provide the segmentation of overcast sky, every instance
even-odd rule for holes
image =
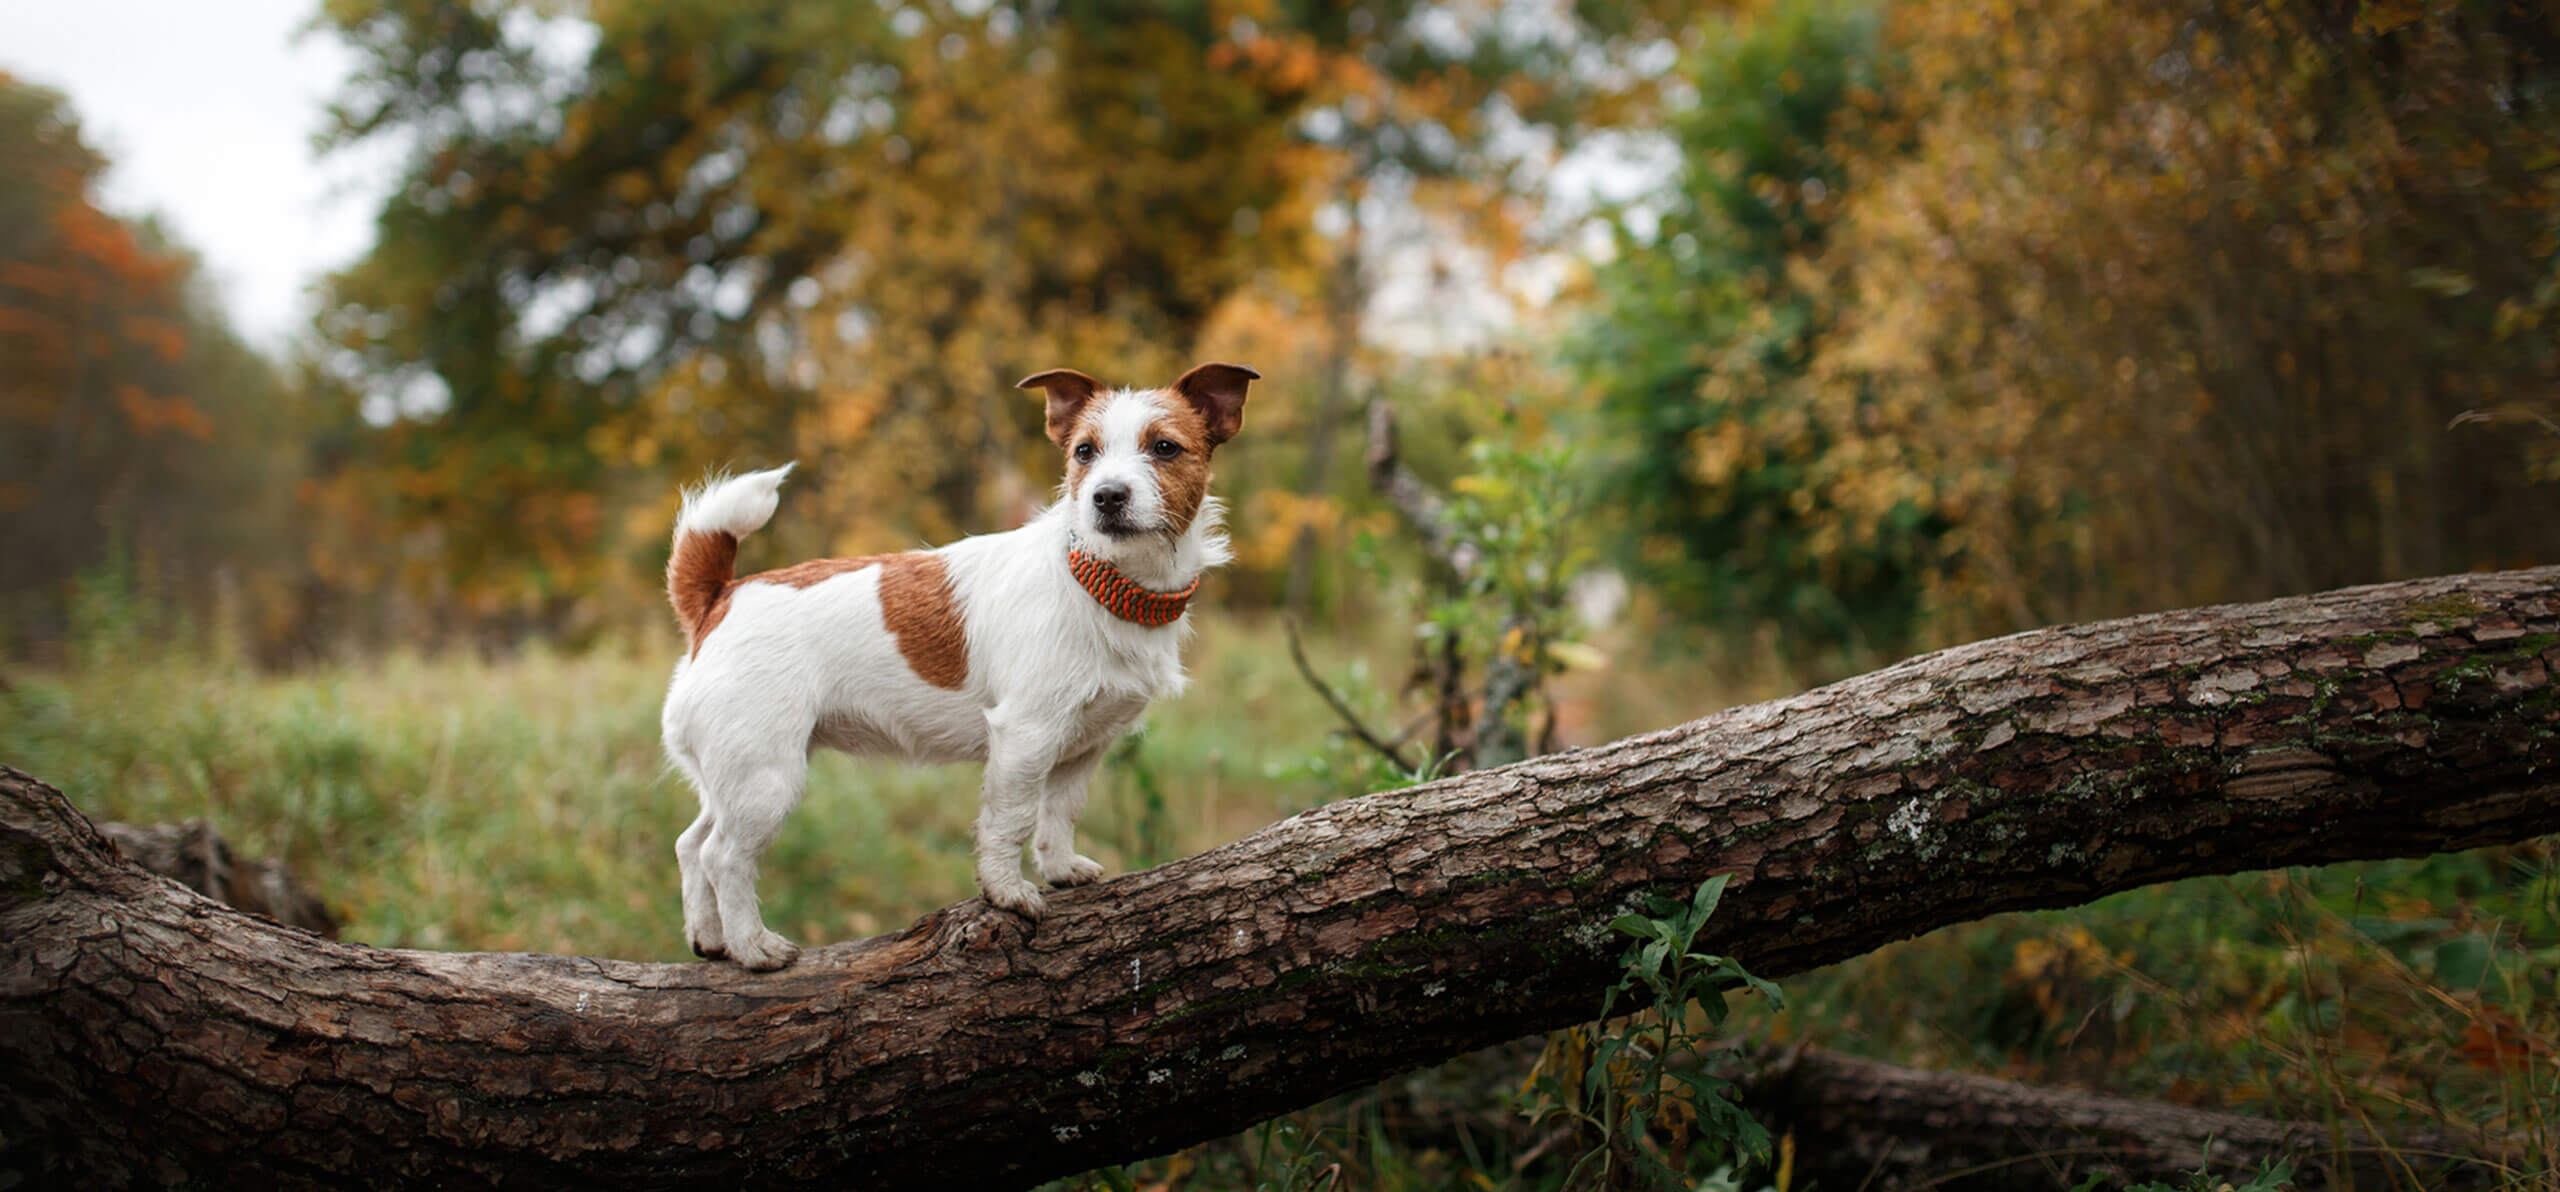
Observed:
[[[319,164],[309,146],[324,103],[349,64],[346,53],[328,38],[294,36],[318,7],[318,0],[0,0],[0,70],[67,93],[88,141],[113,160],[102,199],[118,215],[159,212],[182,242],[202,255],[240,331],[260,348],[278,349],[308,321],[310,282],[359,254],[370,243],[372,214],[389,176],[385,161]]]

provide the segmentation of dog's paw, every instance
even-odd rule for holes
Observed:
[[[687,936],[689,947],[699,957],[710,960],[727,959],[728,953],[722,934],[715,926],[707,929],[688,929]]]
[[[1044,863],[1041,867],[1042,877],[1050,886],[1063,888],[1086,885],[1100,878],[1104,872],[1104,867],[1099,862],[1077,853],[1064,865],[1053,866]]]
[[[1013,911],[1033,920],[1041,919],[1046,913],[1045,901],[1031,882],[1015,874],[1009,882],[987,884],[983,891],[986,901],[994,906]]]
[[[800,948],[775,932],[766,929],[750,946],[738,946],[730,948],[728,958],[749,970],[758,971],[773,971],[789,966],[798,958]]]

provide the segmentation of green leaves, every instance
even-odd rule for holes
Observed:
[[[1711,1027],[1721,1027],[1729,1013],[1725,995],[1734,988],[1747,988],[1770,1000],[1773,1008],[1784,1008],[1783,996],[1776,985],[1751,975],[1733,958],[1694,951],[1694,941],[1718,905],[1730,877],[1720,874],[1702,883],[1686,904],[1656,897],[1649,901],[1649,914],[1621,916],[1607,925],[1611,931],[1637,939],[1624,961],[1627,972],[1610,996],[1642,986],[1657,1004],[1695,1003],[1707,1016]]]
[[[1623,462],[1607,495],[1626,510],[1639,539],[1634,561],[1693,617],[1772,624],[1781,649],[1795,662],[1863,648],[1898,653],[1916,630],[1929,570],[1948,522],[1929,484],[1878,487],[1911,466],[1906,453],[1864,438],[1854,409],[1824,407],[1808,373],[1841,308],[1820,290],[1818,269],[1852,183],[1847,167],[1872,121],[1883,47],[1875,10],[1832,0],[1791,0],[1748,15],[1707,18],[1711,31],[1682,71],[1697,97],[1668,124],[1684,165],[1663,211],[1621,221],[1616,257],[1598,273],[1599,306],[1566,347],[1571,363],[1594,390]]]
[[[1718,875],[1702,883],[1687,900],[1648,896],[1643,913],[1624,914],[1608,923],[1609,930],[1632,941],[1622,961],[1626,973],[1604,996],[1601,1024],[1557,1035],[1531,1078],[1533,1117],[1565,1115],[1580,1122],[1592,1147],[1566,1176],[1566,1186],[1591,1167],[1603,1178],[1622,1167],[1652,1187],[1684,1190],[1693,1186],[1692,1171],[1732,1158],[1766,1158],[1771,1143],[1767,1131],[1735,1103],[1731,1081],[1716,1073],[1712,1062],[1733,990],[1749,989],[1782,1006],[1779,988],[1748,973],[1735,959],[1697,951],[1697,940],[1718,907],[1730,877]],[[1648,1012],[1610,1021],[1629,994],[1651,1005]],[[1579,1079],[1567,1087],[1560,1070],[1579,1063]],[[1692,1010],[1704,1018],[1703,1030],[1692,1026]]]

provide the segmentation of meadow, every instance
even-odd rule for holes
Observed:
[[[1902,1062],[2396,1131],[2428,1128],[2523,1154],[2511,1187],[2554,1188],[2560,1105],[2560,859],[2545,841],[2460,855],[2205,879],[2131,892],[2071,911],[2004,916],[1935,933],[1783,982],[1791,1004],[1780,1012],[1751,1001],[1725,1029],[1732,1042],[1808,1042]],[[92,817],[150,823],[206,816],[248,854],[280,856],[344,918],[346,938],[396,948],[520,950],[684,961],[670,844],[692,813],[692,794],[661,760],[655,715],[671,653],[658,642],[609,645],[572,653],[538,645],[504,658],[404,653],[272,674],[171,642],[185,635],[129,629],[89,633],[67,667],[12,672],[0,694],[0,758],[57,785]],[[1331,799],[1394,781],[1335,739],[1331,714],[1289,665],[1276,623],[1213,618],[1193,647],[1191,693],[1158,709],[1102,776],[1084,823],[1085,849],[1118,873],[1202,850]],[[1069,1187],[1553,1187],[1559,1164],[1521,1161],[1542,1142],[1518,1109],[1534,1041],[1396,1080],[1217,1145],[1087,1177]],[[971,767],[913,768],[826,755],[763,874],[767,914],[777,928],[813,945],[888,931],[973,892],[968,855],[976,776]],[[1580,735],[1591,740],[1699,715],[1774,683],[1620,648],[1621,665],[1567,679]],[[1393,641],[1318,644],[1317,667],[1382,718]]]

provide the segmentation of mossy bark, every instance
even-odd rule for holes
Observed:
[[[2290,1160],[2297,1191],[2418,1187],[2447,1192],[2510,1186],[2510,1174],[2524,1158],[2473,1138],[2433,1133],[2381,1137],[2349,1124],[2284,1121],[2072,1089],[2036,1087],[1986,1076],[1918,1070],[1811,1048],[1795,1051],[1766,1049],[1743,1084],[1743,1104],[1774,1131],[1794,1134],[1797,1182],[1819,1188],[1933,1188],[1951,1192],[2051,1192],[2099,1175],[2110,1189],[2144,1181],[2186,1188],[2199,1170],[2242,1182],[2272,1160]]]
[[[1642,736],[1314,810],[1197,857],[1055,896],[1038,927],[967,901],[881,938],[814,949],[783,973],[533,955],[408,953],[324,940],[228,909],[125,863],[56,791],[0,770],[0,1170],[50,1186],[156,1183],[291,1187],[407,1184],[769,1186],[820,1178],[852,1187],[1003,1187],[1179,1147],[1408,1068],[1595,1014],[1622,951],[1604,925],[1653,894],[1684,894],[1712,873],[1734,880],[1701,945],[1779,977],[1994,911],[2061,906],[2172,877],[2463,848],[2560,831],[2560,568],[2420,581],[2032,632],[1944,651],[1831,686]]]

